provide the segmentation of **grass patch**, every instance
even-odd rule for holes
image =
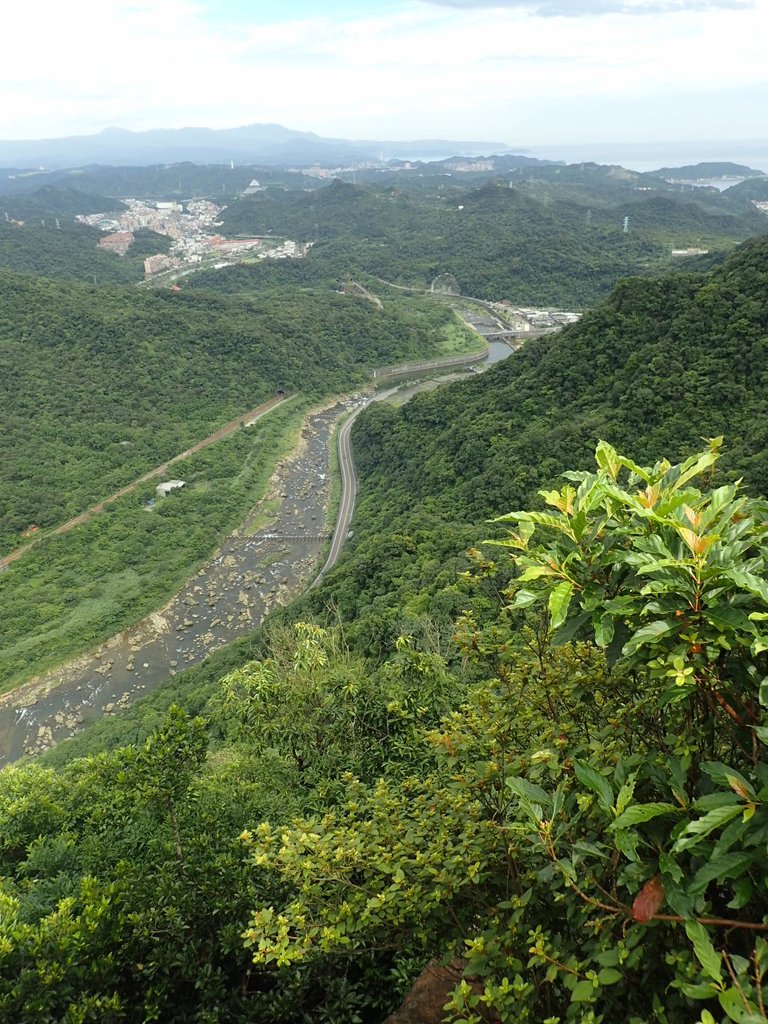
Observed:
[[[487,345],[483,338],[475,331],[466,325],[456,313],[455,318],[443,327],[442,338],[438,345],[438,355],[447,357],[484,351]]]
[[[0,692],[5,692],[32,677],[94,647],[165,604],[208,559],[226,534],[238,526],[265,493],[276,462],[296,444],[300,424],[311,403],[301,398],[280,406],[251,426],[190,457],[183,465],[189,487],[171,493],[148,513],[144,506],[154,494],[154,480],[105,508],[104,512],[64,535],[44,538],[0,574]]]
[[[252,536],[266,527],[272,525],[277,515],[279,508],[280,502],[279,498],[275,498],[265,499],[259,503],[258,510],[252,518],[244,532],[246,536]]]

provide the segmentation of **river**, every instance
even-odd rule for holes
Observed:
[[[307,417],[298,449],[277,464],[267,494],[240,528],[228,536],[210,560],[164,608],[106,642],[101,647],[0,697],[0,766],[49,748],[105,714],[115,714],[181,670],[199,662],[240,635],[251,632],[276,605],[285,604],[311,581],[327,536],[326,519],[330,494],[330,442],[335,422],[361,398],[355,395]],[[511,349],[503,342],[491,341],[487,360],[476,368],[484,368],[509,356]],[[396,399],[403,402],[422,389],[436,386],[448,378],[439,378],[408,385]],[[269,523],[263,525],[265,507],[270,510]]]

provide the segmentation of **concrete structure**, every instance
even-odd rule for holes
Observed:
[[[144,268],[145,278],[167,270],[178,269],[181,265],[181,260],[163,254],[159,254],[145,258],[144,263]]]
[[[101,239],[98,244],[99,248],[121,255],[125,254],[133,241],[133,234],[129,231],[120,231],[108,235]]]
[[[180,489],[186,486],[186,482],[182,480],[172,480],[159,484],[156,488],[157,495],[161,498],[166,497],[171,491]]]

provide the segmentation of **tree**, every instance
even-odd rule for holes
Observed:
[[[516,512],[500,518],[519,527],[504,543],[519,569],[503,616],[544,606],[551,643],[532,661],[514,653],[508,631],[464,617],[457,630],[466,656],[489,671],[460,710],[444,717],[441,727],[422,736],[435,756],[433,771],[367,786],[350,779],[348,801],[321,819],[308,819],[277,835],[267,827],[244,835],[257,865],[274,870],[290,893],[282,906],[258,909],[245,936],[257,963],[290,969],[397,948],[422,957],[464,954],[465,974],[446,1009],[450,1021],[562,1021],[688,1024],[699,1009],[701,1021],[764,1022],[768,957],[764,845],[768,836],[764,645],[760,626],[768,613],[765,583],[765,504],[740,495],[737,483],[714,488],[711,473],[721,445],[719,439],[681,465],[638,466],[603,443],[598,448],[598,473],[567,474],[571,482],[559,492],[543,492],[553,512]],[[548,532],[543,544],[532,543],[536,529]]]

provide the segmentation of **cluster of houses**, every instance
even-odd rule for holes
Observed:
[[[289,259],[304,256],[312,243],[298,243],[292,240],[276,241],[270,238],[227,239],[215,232],[219,224],[218,218],[223,208],[207,200],[194,199],[183,202],[156,202],[151,204],[135,199],[125,199],[126,210],[114,215],[101,213],[79,216],[78,220],[101,229],[106,234],[99,242],[100,248],[122,256],[129,251],[136,230],[146,228],[172,238],[170,253],[149,256],[144,261],[145,279],[184,268],[192,268],[209,260],[214,267],[230,265],[251,252],[259,259]],[[246,191],[249,195],[262,188],[255,179]]]

